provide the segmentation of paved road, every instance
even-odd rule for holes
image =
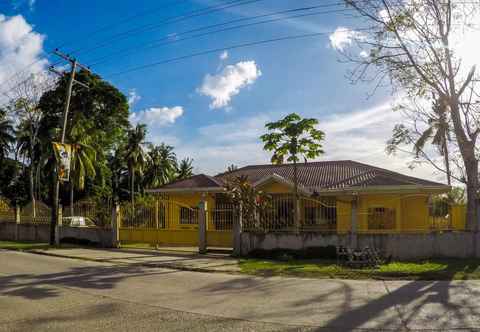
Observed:
[[[388,330],[393,331],[424,330],[432,331],[473,330],[480,327],[480,282],[399,282],[324,280],[285,278],[260,278],[216,273],[210,274],[147,267],[136,264],[118,265],[50,257],[17,252],[0,251],[0,331],[82,331],[89,330],[142,331],[321,331]]]

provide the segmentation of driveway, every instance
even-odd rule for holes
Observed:
[[[412,330],[432,331],[473,330],[480,327],[480,281],[447,282],[443,281],[422,282],[400,281],[391,282],[375,281],[321,280],[272,277],[265,278],[217,273],[201,273],[146,266],[142,264],[121,264],[85,261],[5,251],[0,251],[0,331],[108,330],[125,331],[133,330],[190,331],[297,331]]]

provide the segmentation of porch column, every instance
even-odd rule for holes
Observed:
[[[206,200],[202,200],[199,204],[199,210],[198,227],[199,237],[198,241],[199,253],[204,255],[207,251],[207,216],[206,218],[207,212],[207,204]]]
[[[350,247],[353,248],[357,248],[358,246],[357,231],[357,225],[358,219],[357,221],[358,213],[358,197],[356,196],[352,199],[351,204],[351,226],[350,243]]]

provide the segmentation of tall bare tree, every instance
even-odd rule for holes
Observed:
[[[475,147],[480,132],[479,103],[478,74],[474,61],[468,61],[473,57],[463,48],[459,47],[462,38],[476,29],[480,10],[480,0],[442,0],[344,0],[364,24],[360,27],[347,33],[354,47],[344,52],[345,57],[356,64],[350,74],[352,81],[376,81],[376,87],[388,85],[405,94],[411,100],[428,100],[433,93],[445,105],[448,119],[453,135],[452,139],[458,148],[465,174],[465,181],[467,185],[467,225],[469,229],[477,231],[479,227],[476,199],[479,187],[478,172],[479,165]]]
[[[29,74],[22,76],[16,78],[18,79],[12,81],[12,87],[5,95],[8,99],[10,104],[9,109],[13,112],[16,117],[17,123],[21,130],[22,138],[19,142],[22,146],[18,147],[29,162],[28,172],[29,176],[29,197],[32,203],[33,217],[35,217],[36,212],[35,175],[38,170],[39,157],[35,154],[39,138],[40,125],[45,113],[39,106],[39,102],[43,94],[47,91],[52,88],[55,81],[53,77],[47,74],[39,74]]]

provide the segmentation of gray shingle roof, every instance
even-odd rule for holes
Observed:
[[[377,167],[349,160],[341,161],[326,161],[303,163],[298,164],[298,174],[299,184],[310,191],[335,190],[347,190],[350,188],[361,188],[389,186],[415,186],[422,187],[447,188],[446,185],[405,175]],[[270,165],[254,165],[248,166],[229,172],[219,174],[213,177],[202,174],[183,180],[177,181],[161,187],[161,189],[215,188],[216,187],[221,188],[228,178],[242,175],[247,176],[250,182],[254,183],[269,176],[275,174],[283,178],[288,181],[293,182],[293,175],[294,169],[292,164]]]
[[[395,186],[408,186],[445,187],[443,184],[417,178],[405,175],[365,164],[349,160],[342,161],[327,161],[304,163],[298,164],[298,174],[299,184],[313,191],[325,190],[346,189],[350,187]],[[255,182],[269,175],[276,174],[288,180],[293,181],[293,164],[284,164],[282,165],[254,165],[241,168],[234,171],[220,174],[215,177],[223,181],[229,177],[241,175],[246,175],[251,182]]]

